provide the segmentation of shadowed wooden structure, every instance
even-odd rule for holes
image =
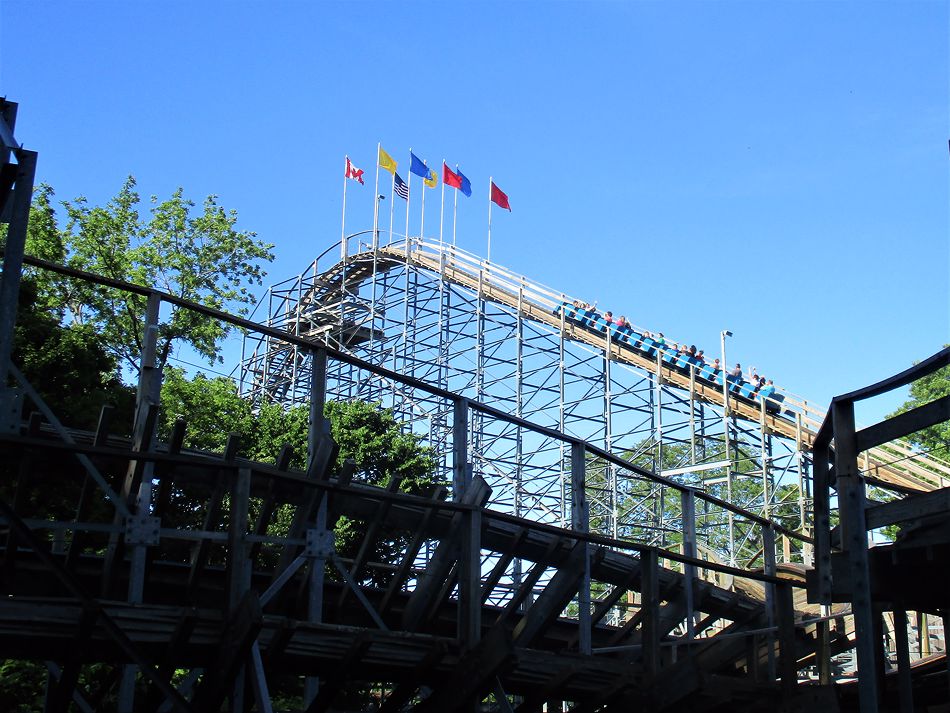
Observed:
[[[14,295],[0,310],[14,314],[20,266],[25,263],[143,297],[145,332],[132,437],[116,437],[109,407],[104,407],[95,433],[72,430],[43,401],[9,358],[10,332],[0,333],[3,374],[9,374],[0,428],[0,657],[43,661],[49,673],[45,711],[96,710],[114,694],[119,711],[272,711],[271,687],[288,676],[305,678],[300,710],[461,711],[489,710],[682,711],[866,710],[864,602],[819,563],[822,604],[845,598],[854,606],[856,627],[845,607],[818,612],[806,601],[803,569],[779,562],[779,539],[815,545],[824,558],[834,546],[828,520],[819,521],[818,543],[754,513],[651,472],[589,443],[358,359],[319,343],[151,290],[67,269],[22,256],[22,243],[7,240],[2,291]],[[156,439],[161,374],[154,364],[158,321],[163,304],[280,339],[307,353],[311,362],[309,438],[306,470],[292,470],[289,446],[273,464],[242,460],[235,437],[220,454],[186,450],[187,417],[177,423],[166,443]],[[451,478],[422,496],[360,483],[353,462],[335,467],[337,451],[324,416],[328,366],[337,360],[451,404]],[[563,441],[569,465],[570,528],[561,528],[487,509],[491,488],[471,470],[470,435],[475,415]],[[681,509],[680,548],[675,551],[591,534],[587,494],[591,459],[608,463],[677,494]],[[756,569],[726,566],[702,554],[695,530],[700,511],[729,514],[762,544]],[[833,682],[831,658],[854,647],[856,628],[862,691],[860,704]],[[361,524],[356,554],[345,558],[336,551],[334,532],[343,517]],[[928,692],[946,676],[929,670],[902,678],[901,690]],[[113,673],[95,689],[79,685],[80,672],[89,663],[108,664]],[[395,543],[396,557],[376,562],[374,548],[382,540]],[[846,466],[835,463],[839,497],[845,490]],[[836,458],[849,456],[835,421]],[[868,571],[851,537],[848,556]],[[870,645],[871,657],[881,657],[883,648]]]

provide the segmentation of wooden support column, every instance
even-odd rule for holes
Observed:
[[[571,475],[572,479],[571,524],[573,530],[585,534],[589,533],[589,507],[586,496],[585,474],[586,476],[585,449],[583,442],[575,441],[571,443]],[[578,586],[578,649],[580,654],[587,655],[591,653],[591,643],[590,544],[580,540],[576,546],[581,548],[581,574]]]
[[[870,590],[867,536],[865,521],[865,488],[863,479],[858,471],[853,402],[848,401],[833,401],[831,408],[835,438],[835,473],[837,477],[843,546],[847,553],[852,597],[852,611],[855,623],[859,699],[862,713],[878,713],[877,693],[879,689],[875,650],[882,643],[875,639],[874,611]]]
[[[661,665],[659,628],[660,624],[659,578],[660,570],[657,551],[652,548],[641,552],[640,556],[641,568],[641,580],[642,600],[641,604],[642,622],[642,644],[644,668],[648,676],[655,677],[658,673]]]
[[[791,583],[781,582],[775,586],[776,611],[778,620],[778,635],[780,651],[780,673],[783,696],[787,701],[795,695],[797,687],[797,661],[795,631],[795,618],[793,592]],[[772,652],[772,640],[771,636],[767,639]]]
[[[249,468],[239,468],[233,482],[230,497],[230,525],[228,535],[228,614],[232,619],[250,590],[251,568],[248,558],[246,539],[249,521],[249,500],[251,473]],[[242,713],[246,709],[244,704],[246,671],[242,658],[234,673],[233,687],[231,694],[231,713]],[[259,603],[256,604],[259,612]]]
[[[818,579],[818,602],[823,605],[831,605],[832,578],[831,565],[829,481],[830,451],[828,444],[824,443],[814,448],[813,480],[814,537],[815,541],[813,557]]]
[[[697,555],[696,540],[696,525],[695,494],[693,489],[681,490],[681,519],[683,538],[683,552],[685,556],[695,559]],[[695,609],[695,586],[697,571],[694,565],[687,563],[684,567],[684,581],[686,612],[686,624],[687,640],[691,643],[695,635],[696,614]]]
[[[816,653],[819,678],[819,683],[824,686],[831,685],[832,681],[830,621],[826,618],[831,614],[831,607],[826,605],[820,605],[820,612],[821,620],[816,624],[817,630],[817,646]]]
[[[458,590],[459,601],[458,637],[463,650],[470,648],[478,643],[481,633],[481,527],[482,523],[481,502],[471,502],[467,496],[472,486],[472,470],[468,460],[468,427],[469,413],[468,400],[459,397],[453,404],[453,501],[458,502],[468,501],[472,508],[462,514],[461,535],[459,543]]]
[[[150,293],[147,302],[141,353],[133,435],[133,448],[138,454],[150,451],[156,433],[161,384],[161,370],[156,361],[161,297],[156,293]],[[125,522],[126,531],[124,541],[131,545],[128,591],[128,601],[134,605],[143,601],[147,555],[146,546],[147,539],[138,535],[148,524],[152,494],[153,463],[134,459],[128,466],[122,492],[132,514]],[[103,594],[108,597],[114,570],[123,554],[123,536],[113,535],[110,540],[103,572]],[[127,665],[123,671],[118,698],[118,711],[131,713],[135,707],[134,701],[135,667]],[[158,522],[153,525],[157,532]],[[117,525],[119,520],[118,514],[115,519]]]
[[[912,683],[910,665],[910,659],[907,612],[903,609],[895,609],[893,613],[894,621],[895,641],[898,664],[898,673],[899,709],[900,713],[913,713],[914,709]]]
[[[322,466],[321,459],[326,461],[326,469],[330,468],[330,459],[326,451],[329,441],[329,424],[325,417],[327,362],[327,350],[322,348],[316,348],[311,355],[310,411],[309,416],[308,449],[308,474],[312,477],[326,477],[326,472],[318,472],[317,468]],[[315,558],[311,560],[307,586],[307,620],[311,623],[321,623],[323,616],[323,604],[325,569],[325,559]],[[327,499],[322,492],[313,496],[318,499],[315,529],[320,536],[326,538],[327,508]],[[303,701],[305,707],[311,706],[319,693],[319,677],[309,676],[305,678]],[[298,513],[302,518],[295,518],[295,524],[306,528],[306,519],[310,516],[309,512]]]
[[[777,622],[781,623],[781,616],[790,614],[794,617],[794,612],[785,612],[779,611],[779,604],[776,599],[776,585],[768,582],[764,584],[766,617],[768,631],[764,635],[767,652],[767,665],[768,679],[773,682],[777,676],[775,656],[775,639],[774,628]],[[773,526],[762,526],[764,574],[775,577],[777,572],[775,554],[775,532]]]

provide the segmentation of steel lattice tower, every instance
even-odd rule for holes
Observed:
[[[770,518],[781,514],[796,529],[809,521],[809,440],[822,415],[788,394],[779,410],[727,398],[725,410],[722,392],[688,373],[678,372],[566,320],[559,308],[575,299],[451,246],[411,238],[383,246],[358,242],[366,232],[328,250],[301,274],[269,289],[267,324],[344,350],[359,358],[587,442]],[[570,523],[569,460],[563,443],[475,413],[468,448],[473,470],[492,485],[492,508],[560,525]],[[589,462],[587,484],[592,528],[609,535],[663,543],[680,528],[661,486],[643,490],[643,482],[612,464]],[[332,398],[375,401],[391,409],[444,457],[451,452],[452,404],[340,363],[330,377]],[[287,345],[261,338],[244,346],[242,393],[291,405],[305,403],[310,368],[306,358]],[[753,562],[757,543],[745,541],[726,512],[697,513],[699,528],[719,531],[719,554],[733,562]]]

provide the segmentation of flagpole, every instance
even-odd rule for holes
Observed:
[[[395,170],[393,170],[391,180],[390,212],[389,223],[389,245],[391,245],[393,240],[394,207],[394,202]]]
[[[423,186],[421,190],[422,195],[422,199],[421,203],[422,207],[421,215],[420,228],[420,239],[424,239],[424,228],[425,206],[425,198],[426,190],[425,179],[423,179]],[[424,165],[427,169],[427,165],[424,160]]]
[[[344,172],[342,211],[341,226],[341,261],[345,261],[346,255],[345,224],[346,198],[347,183],[346,170]],[[348,156],[346,156],[344,161],[348,160]]]
[[[378,230],[378,198],[379,194],[378,190],[379,168],[379,153],[381,146],[381,142],[378,142],[377,147],[377,153],[376,170],[374,192],[374,218],[373,247],[374,251],[378,250],[379,235]]]
[[[443,243],[443,235],[444,213],[444,202],[445,184],[444,180],[445,176],[445,170],[444,172],[445,163],[443,158],[443,169],[441,189],[440,225],[439,240],[441,250]]]
[[[489,198],[488,225],[488,239],[487,258],[487,262],[490,263],[491,245],[491,214],[492,210],[491,206],[492,202],[491,197],[491,188],[493,185],[493,177],[490,177],[490,187],[488,193]]]
[[[459,206],[459,188],[455,188],[455,202],[452,206],[452,247],[455,248],[455,222],[458,218]],[[459,168],[459,164],[455,164],[455,171],[458,172]]]
[[[408,259],[409,247],[409,226],[411,186],[411,174],[412,176],[411,165],[412,150],[410,146],[410,169],[407,174],[406,187],[407,192],[406,203],[405,237],[406,245],[406,253]]]

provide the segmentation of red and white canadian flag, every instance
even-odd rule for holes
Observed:
[[[346,157],[346,168],[345,177],[357,180],[362,185],[364,184],[363,175],[364,171],[354,166],[348,157]]]

